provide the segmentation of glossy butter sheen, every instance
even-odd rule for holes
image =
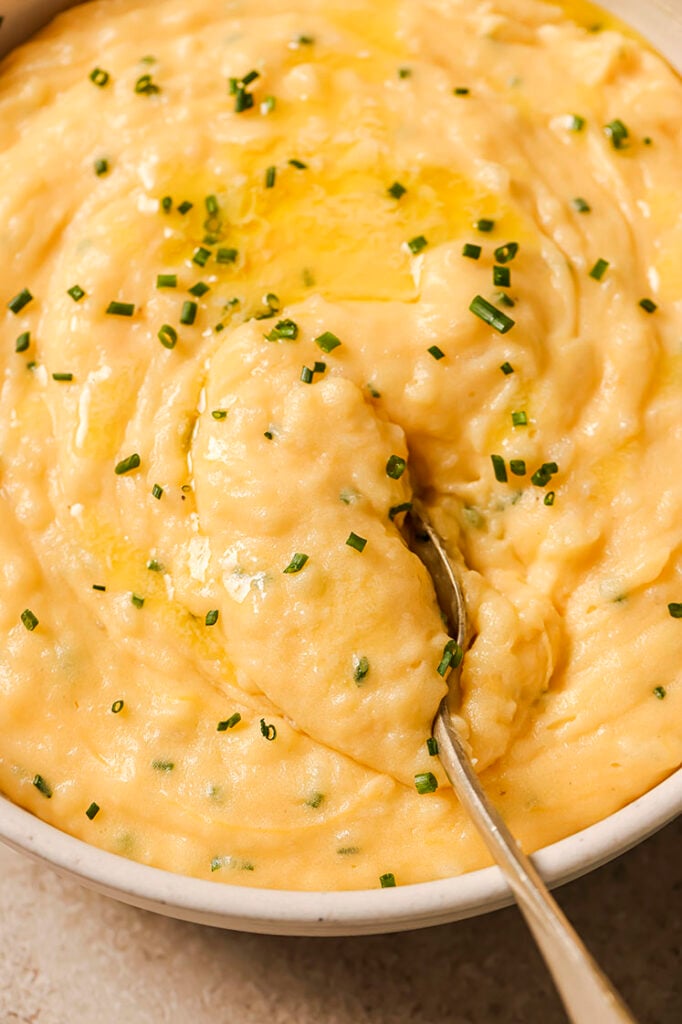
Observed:
[[[422,493],[455,558],[460,551],[475,637],[463,666],[461,715],[487,788],[527,848],[534,849],[599,819],[661,780],[680,763],[680,626],[667,604],[681,601],[679,352],[682,225],[676,179],[681,154],[682,87],[662,61],[611,21],[595,33],[594,7],[499,0],[491,4],[416,2],[282,4],[109,0],[74,9],[4,62],[0,79],[2,306],[27,286],[35,298],[17,314],[5,307],[2,321],[1,522],[0,788],[16,802],[91,843],[161,867],[233,883],[295,889],[373,887],[390,871],[400,884],[447,876],[485,864],[486,857],[425,744],[445,683],[437,670],[447,638],[424,569],[407,550],[389,510]],[[510,262],[513,329],[500,335],[468,311],[476,293],[500,304],[492,279],[493,250],[513,239],[520,249]],[[253,70],[253,107],[238,114],[227,84]],[[602,129],[616,117],[628,124],[627,146],[617,150]],[[441,783],[437,793],[418,795],[413,776],[431,771]],[[549,461],[559,470],[543,488],[530,475]],[[106,314],[110,301],[135,304],[130,318]],[[490,455],[505,458],[507,483],[495,479]],[[403,476],[386,473],[391,455],[408,461]],[[141,465],[118,475],[114,467],[135,452]],[[178,334],[171,350],[157,336],[166,323]],[[328,354],[315,340],[327,332],[341,340]],[[194,324],[181,323],[184,302],[197,302]],[[156,288],[158,274],[177,274],[177,288]],[[599,282],[588,273],[600,257],[610,264]],[[296,553],[309,556],[298,573],[284,572]],[[461,255],[466,242],[483,247],[478,261]],[[282,320],[296,324],[274,340],[266,338]],[[110,74],[101,88],[89,78],[95,66]],[[29,631],[19,616],[28,607],[39,623]],[[31,343],[17,354],[14,341],[27,330]],[[362,551],[346,543],[352,532],[367,541]],[[491,233],[475,230],[481,217],[495,221]],[[525,461],[525,475],[509,472],[511,459]],[[569,130],[573,113],[586,119],[582,131]]]

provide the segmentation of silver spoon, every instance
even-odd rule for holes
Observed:
[[[525,855],[500,815],[487,798],[461,739],[453,725],[446,696],[441,703],[433,724],[433,735],[438,743],[440,760],[458,798],[476,826],[489,851],[503,872],[550,971],[572,1024],[637,1024],[634,1019],[553,898],[529,858]],[[468,627],[463,593],[442,541],[423,511],[413,505],[404,519],[409,546],[420,559],[432,577],[437,599],[451,635],[463,653],[466,649]],[[460,666],[454,657],[448,681],[451,692],[459,683]]]

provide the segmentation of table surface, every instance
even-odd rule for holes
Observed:
[[[282,1024],[562,1024],[566,1019],[518,912],[512,908],[456,924],[390,936],[314,939],[246,935],[175,921],[122,905],[86,890],[4,847],[0,847],[0,1023],[6,1024]],[[557,893],[562,906],[643,1024],[678,1024],[682,1019],[682,820],[677,821],[631,852]]]

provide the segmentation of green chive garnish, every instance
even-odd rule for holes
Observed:
[[[92,584],[92,589],[99,592],[106,592],[106,587],[107,586],[103,585],[94,584],[93,586]]]
[[[492,327],[497,331],[502,334],[506,333],[515,325],[515,321],[493,305],[480,295],[476,295],[469,306],[470,311]]]
[[[127,303],[115,301],[111,301],[105,312],[109,315],[113,315],[129,317],[133,316],[135,309],[135,305],[131,303]]]
[[[199,266],[204,267],[212,255],[212,251],[202,246],[196,249],[192,257],[192,261]]]
[[[152,760],[152,767],[158,771],[169,772],[173,770],[175,766],[174,762],[158,760]]]
[[[441,660],[437,668],[438,673],[443,677],[449,668],[457,668],[461,663],[463,656],[463,651],[461,647],[455,640],[451,639],[446,643]]]
[[[405,459],[397,455],[391,455],[388,460],[386,466],[386,474],[393,479],[400,479],[404,472],[407,464]]]
[[[626,147],[629,134],[628,130],[624,123],[619,119],[615,119],[604,126],[603,130],[605,134],[610,141],[613,148],[619,150]]]
[[[346,541],[346,545],[351,547],[360,552],[364,551],[364,549],[368,541],[352,531]]]
[[[466,243],[463,247],[462,254],[465,257],[475,260],[479,260],[482,250],[482,246],[470,243]]]
[[[411,77],[412,71],[409,67],[400,67],[398,70],[398,77],[401,79],[405,79]]]
[[[308,554],[299,553],[295,553],[287,566],[283,571],[284,574],[295,574],[301,571],[309,558]]]
[[[17,338],[15,344],[15,350],[17,353],[21,353],[27,350],[30,344],[30,332],[22,332]]]
[[[139,77],[135,84],[135,94],[152,95],[160,92],[160,87],[154,83],[151,74],[146,74]]]
[[[431,772],[415,773],[414,780],[416,789],[418,793],[422,795],[434,792],[438,789],[438,783],[436,778]]]
[[[214,419],[219,420],[224,420],[227,416],[227,410],[221,409],[213,410],[211,414]]]
[[[179,204],[177,208],[179,213],[183,215],[189,212],[193,207],[193,203],[190,202],[186,200]]]
[[[296,158],[292,158],[288,161],[290,166],[294,167],[295,169],[302,170],[308,169],[308,165],[302,161]]]
[[[528,424],[528,420],[527,413],[522,410],[520,411],[513,411],[511,414],[512,424],[515,426],[525,426]]]
[[[106,71],[98,67],[96,67],[89,75],[90,80],[97,86],[101,88],[107,85],[110,79],[110,74]]]
[[[417,255],[428,245],[427,239],[422,234],[413,238],[406,243],[408,248],[412,254]]]
[[[73,373],[65,373],[59,372],[52,374],[52,379],[58,382],[71,382],[73,379]]]
[[[193,325],[195,321],[198,308],[197,303],[193,301],[188,300],[183,303],[180,316],[180,323],[184,325]]]
[[[586,122],[584,117],[576,114],[571,114],[568,118],[567,126],[570,131],[579,132],[584,128]]]
[[[341,342],[339,338],[331,332],[327,331],[315,338],[315,342],[321,350],[327,354],[331,353],[336,348],[340,346]]]
[[[85,295],[85,291],[77,284],[67,290],[67,294],[76,302],[79,302]]]
[[[134,453],[126,458],[118,462],[115,467],[115,475],[123,475],[139,467],[141,462],[140,457],[138,453]]]
[[[513,373],[514,369],[510,363],[507,360],[505,363],[501,364],[500,369],[503,373],[503,374],[508,375]]]
[[[92,821],[96,816],[100,810],[99,804],[92,802],[89,806],[85,812],[86,816]]]
[[[555,502],[555,491],[550,491],[545,495],[544,500],[544,505],[549,506],[553,506]]]
[[[167,195],[163,197],[160,201],[160,206],[163,211],[167,213],[171,211],[172,205],[172,197]]]
[[[445,353],[436,345],[432,345],[427,350],[432,357],[437,361],[442,359],[445,357]]]
[[[265,176],[265,188],[269,189],[274,187],[276,179],[276,166],[270,166],[266,169]]]
[[[479,231],[484,233],[488,233],[493,231],[495,223],[492,219],[481,218],[474,223],[474,228]]]
[[[276,97],[272,95],[267,95],[264,99],[260,107],[261,113],[265,115],[269,114],[276,109]]]
[[[113,714],[117,714],[121,712],[125,705],[124,701],[122,699],[118,699],[113,703],[111,707],[111,711]]]
[[[217,726],[217,731],[222,732],[234,728],[242,719],[241,713],[235,713],[226,720],[219,722]]]
[[[309,798],[305,801],[305,805],[314,809],[317,809],[323,802],[325,798],[323,794],[316,791],[311,794]]]
[[[396,181],[387,189],[388,194],[397,200],[398,200],[405,194],[407,190],[400,182]]]
[[[591,211],[591,208],[589,204],[584,198],[580,197],[576,197],[571,200],[571,206],[579,213],[586,213]]]
[[[28,631],[33,631],[39,623],[38,619],[31,610],[27,608],[22,612],[20,617],[23,624]]]
[[[676,618],[682,618],[682,603],[668,603],[668,610],[671,617]]]
[[[509,242],[499,247],[494,250],[494,257],[498,264],[505,264],[511,262],[517,254],[519,249],[519,244],[515,242]]]
[[[205,626],[212,626],[216,624],[218,620],[219,616],[219,610],[216,609],[207,611],[205,618]]]
[[[453,90],[453,94],[457,96],[466,96],[470,94],[470,89],[466,87],[455,87]]]
[[[220,264],[228,264],[233,263],[237,260],[238,254],[238,250],[233,248],[219,248],[216,253],[216,262]]]
[[[152,494],[154,498],[158,500],[162,497],[163,493],[163,488],[159,485],[155,483],[152,489]]]
[[[155,559],[150,559],[146,564],[147,570],[155,572],[164,572],[165,570],[164,565]]]
[[[27,306],[32,301],[33,296],[27,288],[24,288],[7,303],[7,307],[15,314],[17,314]]]
[[[141,609],[144,606],[145,600],[143,597],[135,593],[131,593],[131,602],[137,609]]]
[[[656,311],[658,307],[655,302],[649,298],[644,298],[639,301],[639,306],[645,311],[650,314]]]
[[[504,458],[494,453],[491,457],[495,477],[498,482],[507,482],[508,478]]]
[[[664,687],[659,685],[654,688],[652,692],[659,700],[663,700],[666,695],[666,691]]]
[[[356,683],[360,683],[367,677],[370,667],[368,658],[365,656],[358,657],[354,655],[353,662],[353,678]]]
[[[270,341],[275,341],[283,339],[288,340],[295,340],[298,336],[298,325],[293,321],[289,319],[279,321],[273,329],[269,333],[263,336]]]
[[[493,265],[493,284],[497,287],[510,287],[511,283],[510,270],[507,266]]]
[[[201,298],[210,290],[210,286],[205,283],[200,281],[188,289],[189,293],[196,297]]]
[[[266,740],[271,741],[275,740],[277,736],[277,731],[274,724],[267,724],[262,717],[260,720],[260,727],[261,733]]]
[[[405,502],[391,507],[388,514],[391,521],[393,521],[398,514],[411,510],[412,506],[412,502]]]
[[[437,756],[439,752],[438,742],[434,737],[429,737],[426,742],[427,749],[430,756]]]
[[[156,287],[157,289],[168,288],[177,288],[177,274],[157,274]]]
[[[394,874],[390,872],[383,874],[379,877],[380,884],[381,888],[396,887],[396,882]]]
[[[589,276],[596,280],[601,280],[609,266],[609,262],[601,258],[599,258],[589,272]]]
[[[543,463],[543,464],[531,477],[531,481],[535,486],[544,487],[549,483],[553,475],[558,474],[558,465],[554,462]]]
[[[301,370],[300,379],[303,383],[310,384],[313,382],[314,375],[313,371],[308,367],[304,365]]]
[[[32,781],[33,786],[44,796],[49,799],[53,794],[52,788],[40,774],[36,774]]]
[[[512,459],[509,463],[510,470],[512,474],[518,476],[522,476],[526,474],[526,465],[525,460],[517,459]]]

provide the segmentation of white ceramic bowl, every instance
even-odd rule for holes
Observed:
[[[0,840],[93,889],[133,905],[182,919],[215,926],[271,934],[306,935],[374,934],[442,924],[497,909],[512,902],[511,894],[498,868],[488,868],[450,879],[388,889],[316,893],[248,888],[195,879],[140,864],[88,845],[43,822],[0,796]],[[596,868],[650,836],[682,811],[682,768],[662,783],[609,818],[535,853],[534,860],[549,885],[560,885]],[[682,0],[602,0],[602,6],[616,12],[645,36],[682,71]],[[74,0],[4,0],[0,11],[5,17],[0,32],[0,56],[31,34],[58,11],[73,5]]]

